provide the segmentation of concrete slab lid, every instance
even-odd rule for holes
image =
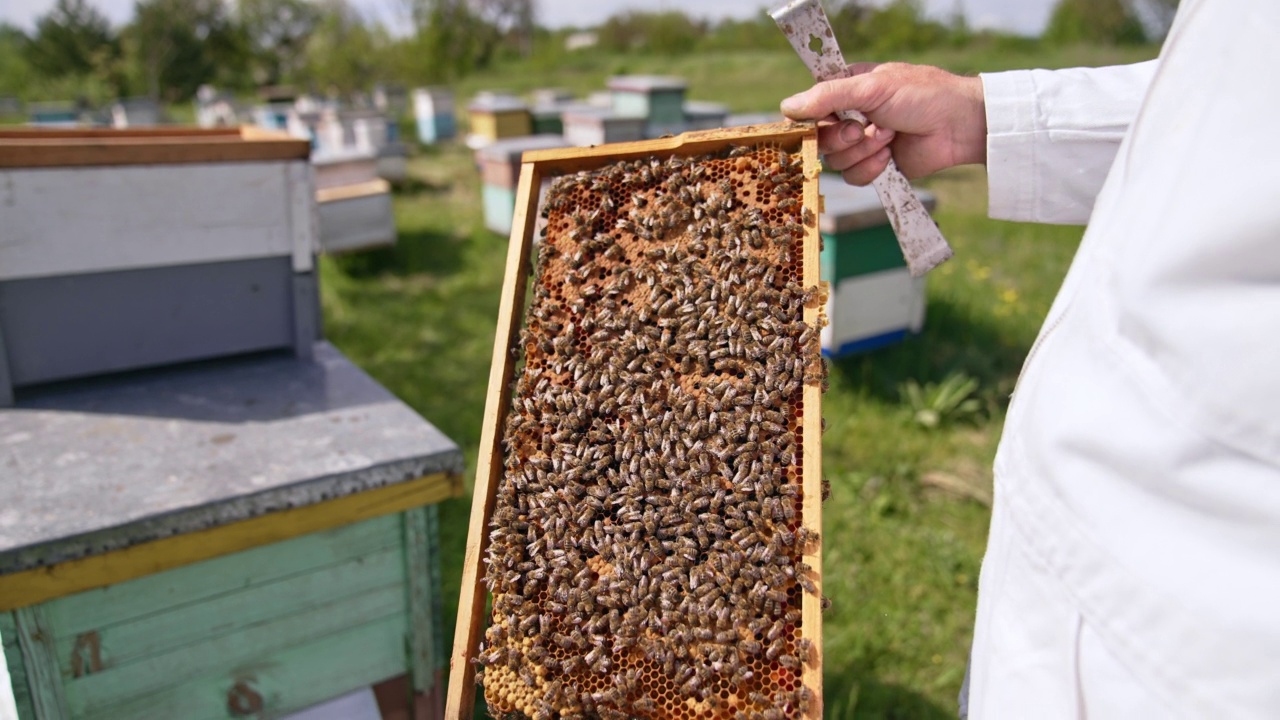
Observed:
[[[31,569],[396,484],[439,472],[462,473],[464,460],[456,444],[326,343],[318,343],[311,361],[282,354],[257,355],[50,386],[18,398],[17,406],[0,412],[0,575]]]
[[[820,192],[823,197],[823,210],[819,219],[819,228],[822,233],[835,234],[875,226],[888,224],[888,217],[874,188],[870,186],[861,187],[849,185],[840,175],[833,173],[822,173],[820,177]],[[927,191],[916,189],[916,194],[927,209],[932,210],[936,204],[936,197]]]
[[[496,141],[480,149],[477,153],[481,159],[502,162],[518,161],[523,153],[528,150],[540,150],[567,147],[571,144],[561,135],[553,134],[539,134],[505,139]]]
[[[668,91],[683,91],[689,86],[685,79],[674,76],[644,75],[625,75],[611,77],[606,84],[610,90],[620,91],[641,92]]]

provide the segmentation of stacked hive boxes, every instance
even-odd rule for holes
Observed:
[[[647,121],[642,117],[622,115],[611,109],[588,107],[580,107],[564,112],[563,117],[564,134],[568,144],[585,147],[609,143],[633,141],[643,139]]]
[[[819,224],[824,242],[821,258],[822,278],[830,284],[828,307],[829,325],[822,331],[823,351],[830,357],[874,349],[894,343],[922,329],[925,315],[925,279],[911,278],[895,235],[874,188],[849,186],[839,175],[825,174],[820,178],[825,207]],[[932,194],[917,192],[926,207],[931,209],[935,203]]]
[[[0,331],[7,356],[7,378],[0,363],[0,399],[13,387],[235,353],[287,347],[308,355],[318,331],[314,273],[314,192],[307,143],[281,136],[268,140],[241,140],[239,130],[185,131],[173,138],[157,130],[149,147],[138,130],[112,144],[105,131],[0,132],[0,171],[11,198],[4,222],[5,243],[0,243]],[[65,144],[63,154],[41,153],[43,146]],[[234,163],[219,159],[238,155],[251,161]]]
[[[413,90],[413,103],[419,141],[428,145],[451,139],[456,135],[455,105],[453,92],[444,88],[433,87]]]
[[[369,153],[348,151],[315,156],[312,161],[316,174],[316,196],[318,203],[320,248],[328,254],[394,244],[396,238],[390,184],[379,176],[377,159]]]
[[[0,477],[0,640],[20,720],[277,717],[372,684],[388,688],[402,714],[413,697],[418,718],[439,712],[440,648],[436,502],[456,493],[462,457],[455,444],[321,340],[314,273],[316,210],[308,143],[261,130],[0,131],[0,185],[7,192],[0,249],[0,397],[0,433],[13,471]]]

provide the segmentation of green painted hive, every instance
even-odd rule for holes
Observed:
[[[824,242],[821,257],[821,277],[829,286],[828,314],[829,324],[822,331],[823,353],[833,357],[868,351],[895,343],[922,330],[925,313],[925,279],[911,277],[892,227],[873,188],[849,186],[838,174],[823,174],[820,180],[825,207],[818,223]],[[918,194],[928,209],[935,205],[934,196],[918,190]]]

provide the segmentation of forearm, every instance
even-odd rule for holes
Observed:
[[[1121,142],[1145,95],[1158,60],[1133,65],[1048,71],[1044,70],[1015,71],[981,75],[987,125],[986,154],[989,182],[989,213],[993,218],[1067,224],[1085,224]]]

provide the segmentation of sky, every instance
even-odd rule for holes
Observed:
[[[728,17],[745,18],[760,12],[767,6],[780,5],[782,1],[762,2],[755,0],[686,0],[680,3],[669,0],[540,0],[537,5],[540,24],[551,27],[596,25],[617,12],[628,10],[656,10],[679,9],[693,16],[712,19]],[[923,5],[930,14],[942,18],[951,15],[958,6],[963,7],[971,27],[978,29],[995,28],[1027,34],[1038,34],[1046,22],[1054,0],[924,0]],[[28,30],[33,29],[36,18],[47,12],[54,0],[0,0],[0,22],[8,22]],[[349,0],[368,17],[381,20],[390,25],[403,20],[402,0]],[[125,23],[131,16],[134,0],[89,0],[117,25]]]

